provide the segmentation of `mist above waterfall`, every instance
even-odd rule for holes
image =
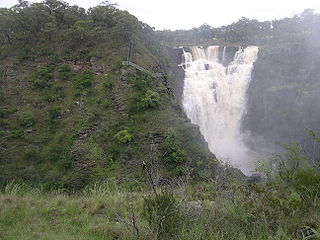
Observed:
[[[235,53],[233,61],[226,66],[222,64],[225,53],[225,47],[222,52],[221,61],[219,59],[219,46],[210,46],[205,49],[200,47],[191,47],[191,52],[184,52],[185,66],[185,75],[183,95],[183,106],[186,113],[191,122],[199,126],[202,134],[208,143],[209,148],[218,158],[229,162],[234,166],[239,167],[245,174],[249,174],[254,168],[255,154],[248,149],[244,143],[244,136],[240,130],[242,117],[246,109],[246,91],[251,80],[251,72],[253,68],[253,63],[257,60],[258,47],[254,46],[250,46],[244,49],[241,48]]]

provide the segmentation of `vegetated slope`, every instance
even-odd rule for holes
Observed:
[[[168,65],[164,51],[154,36],[153,30],[130,14],[109,3],[86,10],[55,0],[48,0],[43,2],[30,5],[24,2],[10,9],[0,9],[1,34],[0,63],[1,68],[0,145],[0,183],[15,179],[20,179],[33,183],[41,183],[49,188],[57,186],[79,189],[94,180],[111,178],[134,188],[140,186],[145,177],[142,173],[142,162],[150,163],[157,172],[155,179],[159,184],[162,178],[174,177],[193,174],[194,178],[212,174],[216,159],[208,150],[197,128],[190,124],[176,105],[167,77],[155,78],[148,72],[141,72],[129,66],[123,68],[121,61],[126,59],[128,41],[134,45],[132,61],[152,71],[164,71]]]

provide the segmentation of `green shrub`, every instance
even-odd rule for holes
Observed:
[[[24,132],[20,130],[12,130],[8,136],[8,139],[15,139],[22,138],[24,134]]]
[[[90,137],[87,144],[88,152],[86,155],[86,156],[91,162],[98,163],[102,163],[106,158],[105,154],[102,148],[95,142],[93,138]]]
[[[7,118],[9,114],[8,115],[8,110],[6,109],[0,109],[0,118]]]
[[[52,107],[48,109],[49,119],[50,123],[54,123],[56,120],[60,115],[60,108],[58,107]]]
[[[151,87],[152,80],[155,79],[149,74],[141,72],[136,75],[131,77],[131,81],[133,85],[134,88],[139,91],[143,92],[147,91],[148,88]]]
[[[160,105],[160,95],[158,93],[151,90],[147,90],[145,94],[143,99],[142,100],[144,108],[154,108]]]
[[[36,121],[34,117],[34,114],[30,111],[26,111],[21,113],[18,119],[18,121],[20,125],[21,126],[26,127],[30,127],[34,125]]]
[[[63,64],[64,65],[60,65],[58,70],[59,76],[61,80],[68,80],[72,78],[74,74],[71,69],[70,66]]]
[[[6,119],[0,119],[0,127],[5,127],[9,125],[9,121]]]
[[[34,52],[33,53],[31,49],[22,48],[20,53],[17,57],[17,63],[22,63],[22,62],[27,60],[32,61],[36,58],[36,56]]]
[[[180,215],[179,206],[178,202],[174,196],[173,193],[167,190],[160,191],[162,192],[144,198],[143,215],[148,222],[150,227],[154,232],[158,240],[165,239],[174,239],[178,237],[181,229],[181,224],[182,224]]]
[[[39,79],[34,79],[33,82],[33,86],[36,88],[41,89],[45,88],[49,88],[53,85],[52,84],[51,82],[47,82],[43,80]]]
[[[120,70],[123,66],[122,61],[118,61],[114,64],[113,69],[115,71]]]
[[[104,88],[108,89],[112,89],[114,85],[114,82],[109,80],[109,81],[104,82],[103,84]]]
[[[320,198],[320,193],[319,189],[320,183],[320,172],[314,168],[310,167],[301,168],[296,171],[293,177],[293,183],[294,187],[298,190],[300,194],[304,195],[304,197],[307,197],[312,199],[316,198]]]
[[[167,135],[162,145],[162,151],[164,152],[163,157],[163,161],[165,161],[167,163],[173,164],[177,164],[181,163],[185,161],[185,153],[183,149],[177,144],[174,136],[172,135],[168,136]]]
[[[115,139],[120,143],[127,143],[131,142],[133,137],[127,129],[123,130],[122,130],[118,132],[118,133],[114,135]]]
[[[68,169],[71,165],[71,159],[69,155],[69,151],[68,146],[67,144],[63,142],[58,142],[60,143],[50,143],[46,148],[44,152],[45,156],[46,159],[52,163],[54,163],[62,170]]]
[[[46,48],[42,48],[40,51],[40,55],[43,56],[48,56],[53,55],[53,53],[50,49]]]
[[[55,66],[61,62],[62,60],[58,55],[54,54],[52,56],[51,54],[48,58],[49,62],[50,65]]]
[[[92,86],[93,78],[94,80],[94,75],[92,71],[90,70],[84,70],[82,73],[75,77],[75,87],[80,90],[82,90],[91,86]]]
[[[51,69],[47,66],[43,66],[39,68],[36,75],[33,78],[32,82],[34,87],[39,89],[48,88],[52,86],[52,82],[50,81],[54,78],[53,77],[52,69]]]
[[[108,100],[106,98],[101,104],[102,107],[106,109],[107,108],[111,105],[110,104]]]

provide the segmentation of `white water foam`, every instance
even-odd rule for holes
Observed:
[[[250,46],[244,49],[240,48],[236,53],[232,62],[226,68],[219,62],[218,55],[219,46],[210,46],[205,49],[198,47],[191,47],[192,54],[184,51],[185,67],[185,75],[183,97],[183,106],[186,113],[191,122],[199,126],[202,134],[208,143],[209,149],[219,158],[225,161],[229,161],[232,165],[240,168],[245,174],[249,174],[254,168],[254,160],[255,158],[245,145],[243,140],[243,136],[240,131],[241,121],[246,108],[246,91],[251,80],[251,74],[253,67],[253,63],[257,60],[258,47],[254,46]]]

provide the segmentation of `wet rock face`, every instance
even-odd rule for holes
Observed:
[[[219,47],[219,57],[218,55],[219,61],[223,64],[221,65],[225,66],[225,67],[229,65],[229,63],[233,61],[235,54],[239,49],[239,47],[227,46],[224,47]]]
[[[244,117],[242,127],[243,131],[249,131],[253,137],[262,137],[264,143],[271,143],[269,144],[282,143],[287,144],[293,141],[301,142],[304,145],[308,145],[305,128],[311,128],[315,130],[319,130],[320,116],[320,105],[318,104],[320,100],[320,48],[315,49],[309,46],[301,45],[297,47],[265,46],[260,47],[259,54],[252,73],[252,79],[247,94],[247,113]],[[254,139],[251,145],[258,144]],[[256,149],[260,146],[252,146]]]
[[[169,54],[172,61],[172,64],[169,70],[169,82],[173,90],[175,98],[176,99],[178,100],[179,104],[181,104],[182,95],[183,91],[183,86],[185,75],[184,69],[180,66],[179,66],[183,61],[183,49],[181,48],[175,48],[170,50]]]

